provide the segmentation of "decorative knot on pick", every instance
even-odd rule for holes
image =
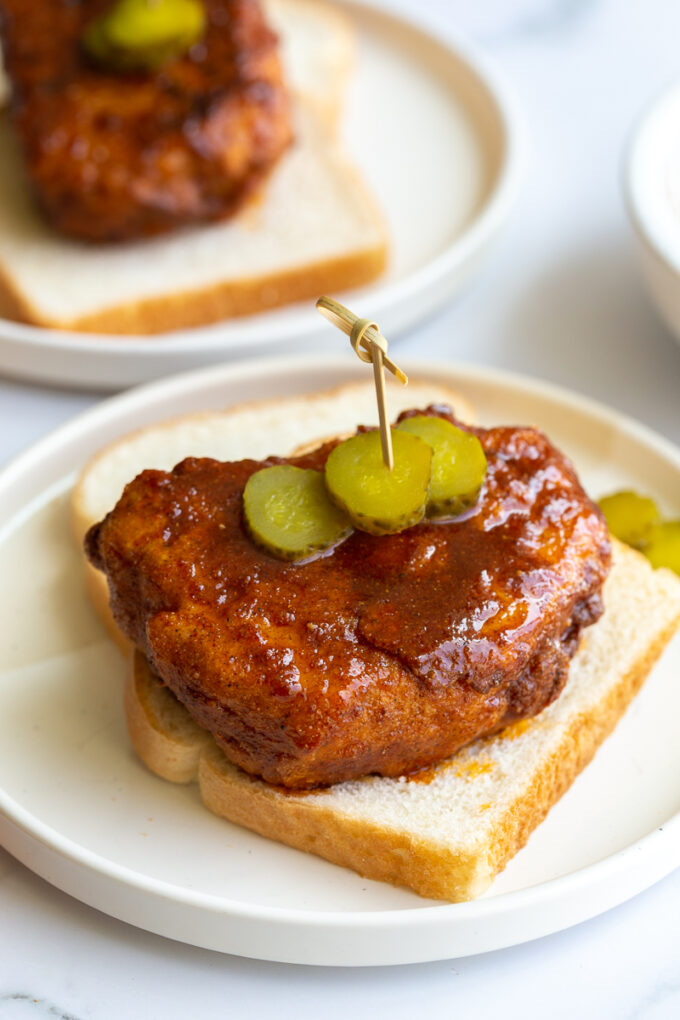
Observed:
[[[362,362],[373,364],[380,428],[383,461],[390,471],[394,465],[390,427],[386,409],[384,371],[385,367],[405,386],[408,381],[407,376],[387,355],[388,344],[386,338],[380,333],[378,325],[372,320],[360,318],[344,306],[333,299],[324,296],[319,298],[316,304],[317,309],[332,323],[349,336],[352,348]]]
[[[350,335],[350,342],[353,349],[361,361],[368,363],[372,362],[372,345],[378,346],[382,352],[383,356],[387,354],[387,342],[384,337],[380,334],[378,324],[368,319],[357,319],[352,327]],[[364,335],[368,329],[371,329],[376,335],[370,340],[366,339]]]

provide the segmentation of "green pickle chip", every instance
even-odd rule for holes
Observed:
[[[99,64],[117,70],[154,70],[170,59],[182,55],[203,37],[206,25],[206,12],[202,0],[119,0],[115,5],[87,26],[82,37],[82,44],[91,57]]]
[[[405,419],[396,427],[400,430],[418,436],[433,449],[430,490],[427,511],[429,517],[455,516],[473,505],[477,498],[486,474],[487,462],[483,447],[477,437],[455,426],[450,422],[440,417],[419,415]]]
[[[293,561],[304,560],[338,543],[351,532],[348,516],[332,502],[328,495],[322,472],[310,469],[303,469],[290,465],[276,465],[258,470],[249,478],[244,490],[243,500],[246,523],[253,539],[277,558]]]
[[[431,447],[419,437],[406,432],[391,429],[395,467],[390,471],[383,462],[380,433],[376,431],[361,433],[344,441],[334,448],[327,459],[325,473],[327,487],[336,503],[347,511],[354,526],[361,530],[377,535],[392,534],[403,530],[419,522],[425,515],[433,454]]]
[[[653,567],[666,567],[680,575],[680,520],[674,520],[654,524],[647,533],[643,551],[651,563]]]
[[[654,501],[650,498],[631,491],[619,491],[599,500],[599,505],[604,515],[611,534],[623,542],[637,548],[643,548],[650,528],[660,520],[659,511]]]

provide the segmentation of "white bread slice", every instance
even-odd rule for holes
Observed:
[[[160,777],[176,783],[188,783],[197,779],[201,755],[214,743],[212,736],[196,724],[186,709],[149,669],[143,656],[131,650],[132,667],[128,670],[124,698],[124,705],[129,734],[134,747],[144,749],[143,761]]]
[[[112,509],[126,484],[145,468],[168,470],[187,456],[208,456],[221,460],[262,459],[270,455],[287,455],[309,442],[312,435],[320,439],[354,431],[358,424],[377,425],[378,419],[374,383],[367,380],[343,385],[330,390],[238,405],[224,410],[202,412],[156,423],[120,438],[98,452],[85,466],[74,488],[71,502],[73,531],[77,544],[81,546],[86,531]],[[394,419],[403,409],[426,406],[431,403],[448,403],[462,420],[470,422],[475,418],[468,401],[455,389],[437,382],[412,378],[406,388],[387,378],[387,399],[389,415]],[[113,639],[125,653],[130,644],[116,625],[110,613],[106,577],[85,561],[85,586],[91,601]]]
[[[306,102],[313,104],[323,121],[331,127],[335,125],[342,109],[347,83],[356,59],[356,43],[355,32],[350,20],[342,10],[322,0],[266,0],[263,4],[268,22],[279,34],[285,77],[293,93],[304,98]]]
[[[0,316],[48,327],[119,334],[148,334],[191,327],[315,297],[320,293],[343,291],[373,280],[386,267],[387,249],[385,226],[377,206],[341,150],[314,115],[298,103],[295,142],[277,165],[257,200],[235,218],[219,224],[184,230],[161,238],[112,246],[89,246],[58,236],[41,220],[27,189],[16,140],[5,116],[0,119]]]
[[[85,245],[53,233],[37,211],[25,179],[17,141],[7,115],[0,116],[0,316],[46,327],[117,334],[149,334],[192,327],[261,311],[328,292],[340,292],[371,281],[384,270],[387,259],[386,227],[377,205],[333,135],[354,53],[354,32],[348,19],[337,9],[316,0],[269,0],[269,14],[280,33],[284,63],[294,97],[295,140],[255,199],[234,218],[226,222],[183,230],[160,238],[117,245]]]
[[[144,656],[136,650],[130,658],[125,697],[129,734],[140,759],[158,775],[181,783],[197,776],[203,801],[212,812],[261,834],[352,869],[365,877],[407,886],[423,896],[454,901],[467,900],[481,895],[590,760],[616,724],[680,622],[680,579],[666,570],[654,571],[640,553],[614,542],[614,565],[604,588],[605,613],[595,626],[588,628],[570,668],[569,682],[560,697],[537,717],[517,723],[493,737],[480,739],[420,777],[393,779],[371,776],[314,792],[293,793],[275,788],[232,765],[213,741],[193,723],[185,709],[152,673]]]

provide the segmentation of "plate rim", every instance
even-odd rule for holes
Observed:
[[[392,10],[365,0],[332,0],[355,18],[372,17],[420,36],[471,71],[487,95],[497,116],[503,145],[496,177],[480,208],[460,235],[440,253],[399,280],[376,281],[368,285],[375,315],[392,306],[397,292],[402,300],[410,299],[427,285],[434,286],[474,254],[482,251],[504,223],[517,199],[525,166],[528,130],[517,94],[497,62],[463,33],[435,21],[426,14]],[[123,335],[55,329],[0,317],[0,353],[3,343],[22,344],[33,350],[47,349],[52,352],[111,355],[148,354],[151,344],[159,357],[192,353],[199,343],[203,354],[237,352],[254,340],[247,332],[256,315],[180,330],[151,335]],[[276,337],[269,345],[307,339],[314,331],[311,319],[301,324],[294,319],[274,326]],[[220,332],[220,325],[244,325],[225,339]],[[264,335],[272,330],[271,323],[263,323],[260,329]]]
[[[242,902],[193,890],[154,878],[88,849],[36,817],[0,786],[0,817],[30,840],[37,840],[50,855],[164,902],[193,908],[234,921],[264,922],[278,932],[287,927],[345,934],[392,929],[448,931],[453,926],[507,917],[517,910],[531,911],[547,904],[555,905],[576,892],[598,888],[635,874],[622,894],[616,891],[604,907],[594,904],[570,919],[539,932],[485,946],[488,950],[523,941],[575,924],[635,895],[677,867],[677,850],[680,846],[680,811],[668,817],[637,840],[602,859],[542,883],[487,898],[457,904],[433,903],[391,909],[336,911],[270,906]],[[331,379],[341,373],[350,379],[362,371],[346,357],[330,355],[311,358],[303,356],[247,360],[176,375],[115,396],[81,413],[13,458],[0,472],[0,495],[20,474],[32,471],[35,464],[100,427],[121,425],[137,410],[151,407],[153,422],[168,417],[173,396],[181,392],[198,395],[207,388],[225,384],[233,389],[240,379],[280,376],[282,372],[293,380],[298,372],[323,373]],[[415,375],[446,377],[465,391],[466,383],[499,386],[583,412],[655,448],[673,463],[680,474],[680,448],[644,424],[593,399],[576,394],[559,385],[501,369],[435,359],[408,359],[408,369]],[[0,532],[11,529],[32,504],[45,501],[55,483],[34,482],[34,495],[19,508],[0,515]],[[114,916],[118,916],[69,886],[65,891]],[[33,870],[59,885],[27,855],[19,858]],[[73,473],[74,466],[59,471],[63,481]],[[421,960],[443,958],[429,951]],[[640,863],[650,864],[647,871],[640,877]],[[388,959],[367,961],[391,963],[405,960]],[[221,951],[238,952],[233,946]],[[288,962],[311,962],[302,958]]]
[[[90,868],[100,875],[121,881],[131,888],[187,905],[242,918],[266,920],[270,923],[305,923],[313,921],[315,927],[341,927],[349,929],[358,922],[362,928],[392,927],[395,920],[407,927],[417,927],[421,922],[435,916],[443,924],[451,919],[451,915],[469,920],[491,914],[510,913],[519,906],[530,906],[538,900],[555,900],[562,892],[594,885],[602,872],[616,871],[630,855],[645,855],[650,843],[670,838],[666,833],[669,828],[680,847],[680,811],[660,823],[642,837],[604,858],[547,881],[496,896],[455,903],[423,901],[424,905],[367,911],[316,911],[305,908],[289,908],[251,904],[190,890],[167,881],[141,875],[132,868],[83,848],[19,806],[13,817],[7,809],[7,802],[18,803],[0,787],[0,813],[30,838],[39,841],[47,850],[55,850],[68,861]],[[656,875],[643,889],[680,866],[672,862],[670,868]],[[95,869],[88,861],[88,857],[100,863]]]

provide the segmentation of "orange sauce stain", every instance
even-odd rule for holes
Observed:
[[[495,762],[487,758],[481,760],[476,758],[458,763],[453,759],[447,766],[453,769],[456,776],[467,780],[491,772],[495,767]],[[434,780],[441,770],[441,765],[432,765],[416,770],[405,777],[408,782],[414,782],[428,784]]]
[[[533,718],[525,718],[510,725],[501,731],[499,735],[502,739],[506,739],[513,740],[521,736],[530,729],[532,728],[533,722]]]
[[[489,759],[481,760],[474,759],[461,764],[456,773],[459,777],[467,779],[472,779],[478,776],[491,772],[495,767],[495,763]]]

